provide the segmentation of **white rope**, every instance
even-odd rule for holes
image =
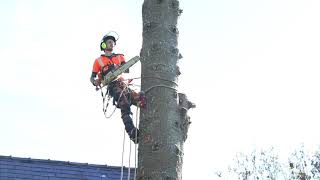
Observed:
[[[134,180],[136,180],[136,176],[137,172],[136,168],[137,164],[137,143],[138,137],[137,137],[138,135],[137,134],[138,130],[137,132],[138,126],[138,117],[139,109],[137,106],[136,115],[136,122],[135,122],[137,129],[136,127],[135,135],[136,139],[135,140],[135,152],[134,150],[135,155],[134,168]],[[128,175],[128,180],[130,180],[130,173],[131,165],[130,167],[131,163],[131,146],[132,142],[130,140],[129,156],[129,160]]]
[[[104,114],[107,119],[111,118],[115,112],[116,108],[115,106],[112,112],[108,117],[107,114],[107,110],[109,103],[110,99],[111,99],[109,95],[108,98],[107,104],[104,110]]]
[[[125,138],[125,129],[124,131],[123,146],[122,159],[122,163],[121,176],[121,180],[123,180],[123,164],[124,154]],[[129,145],[130,149],[129,147],[129,163],[128,172],[127,179],[130,180],[130,169],[131,153],[131,142],[129,138],[130,143],[129,141],[130,144]],[[118,101],[119,101],[124,91],[128,88],[128,84],[125,83],[126,86],[125,86],[120,95]],[[137,129],[136,131],[136,136],[137,134]],[[137,140],[137,135],[136,138]]]
[[[124,153],[125,147],[124,149],[125,145],[125,134],[126,136],[125,131],[124,129],[123,142],[122,156],[121,170],[121,175],[120,180],[123,180],[123,158],[124,160],[123,156],[124,158]]]
[[[125,129],[124,131],[123,141],[122,154],[121,171],[121,175],[120,180],[123,180],[123,172],[124,168],[123,163],[124,158],[125,144],[125,138],[126,134],[125,133]],[[135,165],[134,180],[136,179],[136,167],[137,161],[136,163],[137,155],[137,141],[138,137],[137,136],[137,129],[136,127],[135,137],[135,161],[134,163]],[[129,138],[130,143],[129,147],[129,164],[128,171],[127,180],[130,180],[130,173],[131,153],[131,142]],[[126,85],[120,94],[118,101],[119,101],[124,91],[128,88],[128,84],[126,84]],[[136,126],[137,128],[138,126],[138,108],[137,106],[136,117]]]
[[[131,153],[131,142],[129,139],[130,143],[129,148],[130,146],[129,151],[129,160],[128,173],[127,178],[128,176],[127,180],[130,180],[130,167]]]
[[[133,80],[137,79],[141,79],[141,77],[137,77],[133,78],[129,78],[123,80],[125,81]]]
[[[106,114],[105,112],[105,117],[108,119],[112,117],[116,109],[116,107],[115,107],[112,113],[108,116]]]
[[[136,180],[137,170],[137,140],[138,138],[136,138],[135,148],[135,163],[134,161],[135,166],[134,171],[135,169],[134,174],[134,180]],[[139,113],[138,115],[139,111],[139,109],[137,106],[136,115],[136,126],[138,129],[139,125],[138,127],[138,123]],[[137,137],[137,129],[136,131],[136,137]]]
[[[108,117],[107,112],[107,111],[111,97],[110,95],[109,97],[108,92],[108,91],[107,89],[104,95],[103,90],[101,87],[100,89],[103,100],[103,110],[105,118],[109,119],[110,118],[111,118],[114,113],[116,109],[116,106],[113,111]],[[105,99],[107,95],[108,95],[108,96],[106,105],[105,103]]]

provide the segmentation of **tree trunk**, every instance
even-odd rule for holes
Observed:
[[[179,94],[176,89],[178,85],[177,79],[180,72],[176,62],[181,56],[177,47],[178,43],[177,41],[178,35],[177,22],[178,16],[183,12],[179,8],[179,0],[144,0],[142,9],[143,23],[143,42],[141,51],[142,77],[142,90],[146,93],[147,104],[145,108],[140,111],[140,135],[138,159],[138,180],[182,180],[183,145],[187,135],[187,131],[190,123],[187,110],[194,105],[189,102],[184,94]]]

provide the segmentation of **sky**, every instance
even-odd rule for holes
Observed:
[[[181,72],[178,90],[186,94],[198,107],[189,111],[192,122],[184,149],[183,179],[187,180],[196,179],[215,179],[215,170],[226,167],[232,160],[237,152],[251,151],[255,148],[274,146],[283,154],[291,153],[299,144],[304,143],[310,150],[319,145],[318,123],[320,119],[320,26],[320,0],[245,0],[241,1],[231,0],[220,1],[206,0],[198,1],[180,1],[180,8],[184,10],[178,21],[179,37],[179,50],[183,57],[179,62]],[[2,0],[0,6],[0,155],[69,161],[116,166],[121,166],[123,134],[124,127],[117,110],[110,120],[105,118],[102,111],[102,101],[100,93],[96,91],[89,81],[94,59],[100,55],[99,43],[102,37],[110,31],[116,31],[120,37],[114,52],[123,53],[127,59],[139,55],[142,44],[142,1],[122,0],[115,1],[107,0],[71,0],[67,1],[59,0]],[[140,77],[140,64],[138,63],[132,68],[130,77]],[[127,137],[126,144],[126,152],[124,165],[128,167],[129,141]],[[136,79],[135,84],[141,83]],[[132,155],[131,166],[134,160]]]

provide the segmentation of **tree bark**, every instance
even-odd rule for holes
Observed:
[[[140,55],[141,57],[142,89],[145,93],[147,101],[147,105],[140,113],[140,136],[138,154],[138,180],[182,180],[183,145],[187,136],[187,132],[190,122],[187,114],[187,110],[195,105],[188,101],[185,95],[177,92],[177,80],[180,73],[177,63],[181,56],[178,49],[178,31],[177,24],[178,16],[183,12],[179,8],[179,0],[144,0],[142,9],[143,23],[143,42]]]

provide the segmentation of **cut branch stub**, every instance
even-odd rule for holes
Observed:
[[[191,108],[195,108],[196,106],[195,104],[188,100],[186,95],[182,93],[178,93],[179,101],[179,107],[181,114],[181,122],[182,122],[180,126],[181,130],[182,130],[183,134],[182,134],[184,142],[187,138],[187,135],[189,127],[189,126],[191,123],[190,118],[187,114],[187,111]]]
[[[195,108],[196,106],[195,104],[188,100],[188,99],[186,95],[182,93],[178,93],[179,101],[179,106],[181,109],[185,109],[187,111],[191,108]]]

